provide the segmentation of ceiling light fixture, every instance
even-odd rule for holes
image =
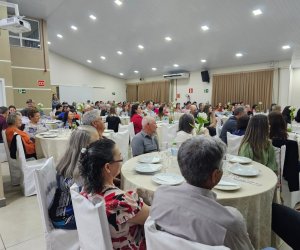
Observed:
[[[51,45],[51,42],[50,41],[46,42],[49,44],[47,45]]]
[[[124,53],[121,51],[117,51],[118,54],[121,55]]]
[[[99,57],[103,60],[106,60],[106,57],[104,56]]]
[[[119,0],[116,0],[114,1],[116,5],[117,4],[119,6],[120,6],[124,3],[123,2]]]
[[[123,73],[119,73],[120,76],[124,76],[124,74]]]
[[[201,59],[202,64],[203,63],[206,63],[208,61],[205,59]]]
[[[179,67],[179,65],[177,64],[173,64],[174,67]]]
[[[253,15],[258,16],[256,15],[261,15],[262,13],[263,12],[259,9],[254,10],[252,11]]]
[[[156,71],[158,69],[154,67],[153,66],[152,71]]]
[[[78,29],[76,26],[72,25],[71,28],[72,29],[75,31],[79,30]]]
[[[291,48],[290,45],[285,45],[281,47],[283,48],[281,49],[286,50]]]
[[[204,31],[210,30],[208,29],[210,28],[206,25],[202,26],[201,25],[201,29]]]
[[[92,61],[88,59],[87,62],[88,63],[90,63],[91,65]]]
[[[144,50],[144,46],[142,45],[138,45],[138,48],[142,50],[143,48]]]
[[[164,38],[166,39],[164,40],[168,41],[172,41],[172,38],[168,36]]]
[[[135,69],[134,73],[137,74],[140,72],[136,70]]]
[[[236,53],[236,57],[242,57],[244,55],[241,53]]]
[[[90,19],[95,20],[97,19],[97,17],[91,14],[89,17]]]
[[[60,34],[57,34],[57,37],[62,39],[64,37]]]

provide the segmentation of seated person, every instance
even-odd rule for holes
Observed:
[[[28,99],[26,102],[27,107],[22,110],[21,111],[22,116],[28,117],[28,111],[36,106],[35,105],[35,104],[33,100],[32,99]]]
[[[161,186],[156,190],[150,211],[150,215],[160,229],[176,236],[184,238],[188,240],[212,246],[223,245],[233,250],[252,250],[253,248],[248,235],[244,218],[238,210],[232,207],[223,206],[216,201],[216,195],[211,189],[217,185],[221,178],[223,173],[222,169],[223,159],[226,149],[225,144],[219,139],[201,135],[190,139],[184,142],[179,149],[177,158],[181,173],[187,182],[177,186]]]
[[[116,115],[116,111],[114,107],[112,107],[111,106],[110,111],[109,115],[106,118],[107,126],[108,124],[107,128],[113,130],[115,131],[113,132],[118,132],[119,125],[121,122],[120,118]]]
[[[79,127],[73,133],[69,140],[69,144],[67,148],[65,153],[58,163],[56,168],[57,172],[57,187],[52,205],[49,209],[49,216],[51,220],[54,227],[62,229],[76,229],[76,224],[71,200],[70,191],[70,187],[76,182],[79,186],[81,185],[78,166],[78,162],[82,148],[86,148],[89,144],[99,139],[99,135],[94,127],[84,125]]]
[[[137,156],[143,154],[152,152],[157,151],[159,151],[159,147],[157,139],[154,134],[155,134],[157,127],[156,122],[154,118],[150,116],[145,116],[142,121],[142,131],[135,135],[133,138],[131,143],[132,151],[133,156]]]
[[[66,128],[73,129],[78,127],[79,125],[79,124],[76,120],[74,116],[74,113],[70,111],[68,111],[64,113],[64,116],[62,122],[63,122],[63,126]]]
[[[236,130],[231,134],[235,135],[242,136],[244,135],[248,125],[250,117],[246,114],[242,116],[237,120],[237,125]]]
[[[9,110],[9,114],[15,113],[16,111],[16,107],[14,105],[10,105],[8,108]]]
[[[264,115],[259,114],[252,117],[249,122],[243,139],[240,146],[238,155],[242,156],[247,157],[264,165],[271,169],[275,172],[277,172],[277,165],[276,161],[275,152],[271,142],[269,139],[269,128],[268,117]]]
[[[65,112],[70,111],[69,105],[63,105],[63,107],[61,113],[57,115],[57,119],[59,120],[63,120]]]
[[[133,123],[135,134],[139,133],[142,129],[142,118],[143,120],[142,114],[142,110],[139,104],[133,104],[132,106],[131,113],[131,117],[130,121]]]
[[[300,123],[300,108],[299,108],[296,115],[295,120],[296,122]]]
[[[63,107],[61,104],[57,104],[56,106],[56,110],[55,115],[56,117],[60,114],[62,113]]]
[[[35,138],[35,135],[39,133],[44,132],[48,130],[45,126],[45,125],[40,123],[40,115],[39,111],[35,108],[28,110],[28,117],[30,121],[25,125],[25,129],[24,130],[30,137],[31,138]]]
[[[194,127],[193,129],[193,125],[195,125],[195,121],[193,116],[190,114],[184,114],[180,117],[179,122],[179,130],[175,138],[176,145],[179,146],[185,141],[193,137],[193,134],[192,134]]]
[[[22,125],[22,120],[20,115],[16,113],[12,114],[10,114],[7,119],[7,122],[8,126],[6,130],[6,134],[8,145],[10,148],[14,136],[14,132],[21,136],[22,141],[24,146],[24,150],[26,157],[26,158],[35,157],[36,153],[35,148],[35,144],[34,142],[26,132],[19,130]]]
[[[7,127],[7,121],[6,121],[9,111],[10,110],[6,107],[2,106],[1,108],[0,106],[0,143],[3,143],[2,132],[3,129],[4,131]]]
[[[95,127],[98,132],[100,139],[103,138],[103,133],[105,128],[104,121],[103,123],[101,116],[100,118],[99,111],[97,110],[94,110],[87,112],[83,115],[82,122],[83,125],[87,125]]]
[[[83,177],[84,187],[81,194],[92,202],[100,197],[105,199],[106,211],[113,248],[121,250],[130,249],[142,250],[146,249],[144,230],[143,226],[149,214],[149,208],[138,195],[135,191],[124,191],[116,187],[113,182],[114,178],[120,173],[122,159],[120,151],[114,142],[108,139],[102,139],[91,144],[81,155],[79,168],[82,179]]]

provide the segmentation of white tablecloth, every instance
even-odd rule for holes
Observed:
[[[224,164],[224,176],[233,179],[241,184],[241,189],[234,191],[229,191],[213,190],[217,195],[217,199],[221,204],[237,208],[242,214],[246,220],[248,232],[252,243],[255,249],[260,249],[271,245],[271,206],[277,181],[277,177],[272,170],[256,162],[252,162],[253,166],[259,170],[260,172],[258,176],[253,178],[241,177],[231,174],[227,171],[227,167],[231,165],[230,163]],[[134,169],[137,163],[138,157],[143,157],[143,155],[129,159],[123,166],[121,170],[122,178],[122,187],[124,190],[137,189],[142,197],[144,198],[145,202],[151,204],[154,192],[157,189],[158,185],[151,180],[152,175],[142,175],[137,173]],[[176,158],[177,157],[169,157],[173,160],[169,160],[169,166],[166,170],[166,162],[163,163],[164,167],[161,171],[172,172],[180,174],[180,172]],[[155,155],[160,153],[151,153]]]

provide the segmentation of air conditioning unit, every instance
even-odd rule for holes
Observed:
[[[8,18],[2,19],[0,21],[0,29],[4,29],[14,33],[20,33],[27,32],[31,31],[31,27],[30,23],[24,20],[20,17],[16,16],[13,16]]]
[[[163,75],[164,78],[167,79],[185,79],[190,77],[190,73],[185,72],[183,73],[176,73]]]

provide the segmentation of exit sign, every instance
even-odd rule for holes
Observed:
[[[38,82],[37,82],[39,87],[44,87],[45,85],[45,80],[38,80]]]
[[[210,91],[208,89],[204,89],[204,93],[208,93]]]
[[[18,89],[18,93],[21,94],[25,94],[26,92],[26,90],[24,89]]]

